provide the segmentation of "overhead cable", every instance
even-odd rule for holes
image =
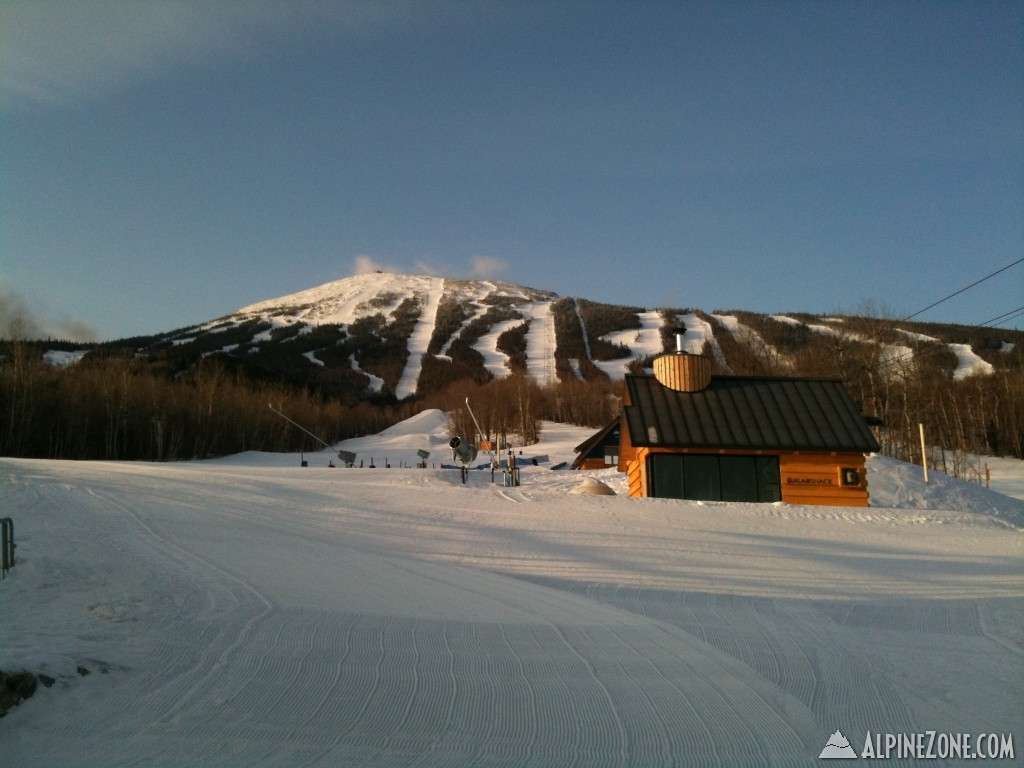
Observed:
[[[916,312],[904,318],[900,322],[904,322],[913,318],[957,296],[987,280],[1019,264],[1024,263],[1024,258],[1021,258],[970,284]]]
[[[995,327],[1003,324],[1023,315],[1024,315],[1024,306],[1009,311],[978,325],[981,326]]]

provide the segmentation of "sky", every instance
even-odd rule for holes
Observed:
[[[0,335],[13,324],[39,335],[90,341],[157,333],[204,322],[254,302],[282,296],[370,269],[458,278],[496,278],[597,301],[641,306],[753,311],[909,315],[1024,257],[1024,4],[1017,2],[828,2],[544,1],[160,2],[5,0],[0,9]],[[1024,305],[1024,264],[1019,264],[915,318],[926,321],[981,324]]]

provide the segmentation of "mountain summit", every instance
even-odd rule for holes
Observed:
[[[949,373],[953,378],[990,371],[1013,346],[995,335],[1015,332],[990,331],[981,344],[942,330],[959,327],[904,323],[899,328],[878,319],[797,314],[768,316],[739,311],[709,313],[694,309],[655,309],[599,303],[501,281],[449,279],[422,275],[373,273],[357,275],[288,295],[254,303],[213,321],[142,340],[138,352],[218,355],[253,372],[309,386],[334,395],[398,400],[439,390],[455,380],[471,379],[479,383],[520,373],[543,385],[569,380],[616,380],[649,364],[653,357],[675,348],[675,330],[685,328],[684,351],[709,355],[717,373],[790,374],[810,349],[833,366],[847,363],[856,347],[859,366],[912,359],[921,345],[947,345],[952,354]],[[828,370],[826,375],[846,377],[844,370]]]

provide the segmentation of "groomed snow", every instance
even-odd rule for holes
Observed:
[[[434,461],[449,461],[445,414],[429,410],[376,436],[347,441],[341,447],[377,459],[378,469],[328,469],[329,453],[299,455],[247,454],[213,461],[167,464],[0,460],[4,513],[15,520],[19,561],[0,585],[0,669],[45,673],[57,681],[0,719],[0,764],[15,766],[483,766],[812,765],[838,729],[859,752],[867,732],[1013,733],[1019,758],[1024,651],[1024,502],[940,475],[924,486],[918,468],[875,456],[869,460],[872,508],[844,508],[627,499],[617,472],[587,473],[621,493],[617,497],[571,493],[585,475],[546,468],[567,458],[590,431],[544,423],[544,443],[523,452],[549,454],[550,462],[523,468],[520,488],[490,483],[490,471],[473,471],[464,486],[455,470],[396,468],[426,448]],[[1024,476],[1018,461],[1004,472]]]
[[[687,330],[683,337],[684,343],[684,351],[694,354],[703,354],[705,343],[709,346],[712,358],[723,368],[728,368],[724,353],[714,334],[711,324],[694,313],[678,314],[676,319]]]
[[[987,375],[994,371],[994,367],[975,353],[969,344],[960,344],[950,343],[946,345],[956,355],[958,362],[957,366],[953,373],[953,378],[959,380],[970,376],[982,374]],[[901,333],[913,339],[928,342],[938,342],[938,339],[922,334],[901,329],[896,329]]]
[[[664,322],[662,315],[657,310],[638,313],[641,329],[629,329],[606,334],[600,338],[615,344],[622,344],[630,349],[630,357],[607,361],[594,361],[596,365],[612,379],[623,379],[629,372],[629,366],[634,360],[662,354],[664,350],[660,329]]]
[[[408,342],[408,358],[395,392],[396,398],[402,400],[415,394],[422,367],[422,360],[427,351],[436,326],[436,317],[444,291],[445,281],[441,278],[429,278],[425,305]]]
[[[505,320],[491,325],[487,333],[485,333],[474,343],[472,348],[478,352],[483,359],[484,368],[495,378],[504,378],[512,373],[508,363],[509,357],[498,349],[498,339],[505,332],[523,325],[525,320],[521,319]]]
[[[526,339],[526,349],[528,373],[534,381],[543,386],[555,385],[558,380],[555,365],[555,352],[557,345],[555,323],[551,301],[533,302],[529,309],[530,326]]]

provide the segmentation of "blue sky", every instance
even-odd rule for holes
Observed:
[[[714,310],[911,313],[1024,256],[1024,4],[1017,2],[624,2],[578,1],[494,2],[161,2],[8,0],[0,9],[0,309],[22,312],[46,334],[106,339],[164,331],[208,320],[255,301],[295,292],[369,268],[454,277],[494,277],[597,301]],[[1024,304],[1024,265],[1019,265],[918,318],[977,325]]]

